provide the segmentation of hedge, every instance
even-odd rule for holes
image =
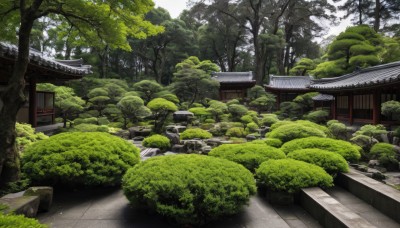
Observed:
[[[325,150],[339,154],[344,157],[347,161],[354,162],[358,160],[361,156],[360,152],[362,149],[358,146],[350,143],[346,141],[327,138],[311,137],[306,138],[293,140],[284,144],[281,149],[287,154],[293,151],[301,149],[316,148]]]
[[[72,132],[70,133],[62,133],[36,143],[27,148],[22,157],[22,171],[31,179],[34,184],[59,185],[72,187],[79,186],[111,186],[120,184],[121,179],[126,170],[139,162],[139,149],[132,144],[120,138],[107,133],[93,132]]]
[[[196,139],[194,138],[203,139],[208,139],[212,137],[212,134],[205,130],[198,128],[190,128],[192,129],[188,129],[181,133],[180,138],[184,140],[189,139]]]
[[[241,164],[245,167],[253,173],[257,167],[258,168],[261,163],[270,159],[281,159],[287,156],[279,149],[269,146],[260,144],[248,143],[242,144],[225,144],[217,147],[211,150],[208,155],[211,156],[222,158]]]
[[[227,160],[207,156],[195,155],[180,155],[157,157],[151,158],[128,170],[123,179],[123,189],[124,193],[130,202],[134,205],[141,206],[145,206],[149,209],[165,216],[173,219],[182,224],[189,224],[200,225],[223,216],[238,213],[243,205],[247,204],[251,195],[255,194],[256,188],[254,179],[252,174],[242,166]]]
[[[341,155],[324,150],[318,149],[303,149],[294,151],[289,153],[286,157],[296,160],[298,160],[317,165],[321,167],[328,173],[331,175],[336,176],[337,173],[342,172],[348,172],[349,168],[347,162]]]
[[[370,157],[373,159],[378,159],[379,163],[384,167],[390,170],[395,170],[399,168],[399,161],[398,159],[399,155],[395,148],[395,146],[391,144],[387,143],[377,143],[371,148],[370,153]]]
[[[264,139],[254,140],[249,143],[258,144],[265,144],[269,146],[275,147],[276,148],[280,148],[282,145],[282,141],[278,139],[272,138],[265,138],[267,139]]]
[[[29,124],[20,123],[16,123],[15,128],[16,126],[16,131],[17,135],[16,142],[19,149],[19,151],[23,151],[25,147],[35,142],[49,138],[41,132],[35,133],[35,129]]]
[[[268,138],[275,138],[280,140],[284,143],[290,141],[294,139],[304,138],[312,136],[315,136],[323,138],[327,137],[327,135],[322,131],[316,128],[305,126],[301,124],[296,123],[292,123],[290,124],[286,124],[279,127],[266,134],[267,139]]]
[[[272,159],[262,163],[256,171],[256,176],[257,182],[260,187],[266,188],[273,191],[280,191],[284,192],[293,193],[298,192],[301,188],[312,187],[329,187],[333,186],[333,178],[320,167],[315,165],[304,162],[291,159],[287,159],[273,160]]]
[[[233,127],[229,129],[226,132],[226,136],[231,137],[235,137],[242,138],[246,136],[247,134],[246,130],[242,127]]]
[[[142,141],[142,145],[145,147],[152,148],[158,148],[163,151],[171,147],[170,140],[166,137],[162,135],[156,134],[146,138]]]
[[[46,228],[49,226],[42,224],[40,224],[37,220],[32,218],[28,218],[22,215],[17,215],[7,214],[7,215],[0,213],[0,227],[10,228],[13,227],[42,228]]]

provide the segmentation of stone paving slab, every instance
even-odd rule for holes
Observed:
[[[53,206],[49,212],[39,214],[38,218],[40,222],[48,224],[53,228],[103,228],[110,228],[131,227],[146,228],[161,227],[163,228],[178,227],[174,224],[172,224],[162,217],[155,214],[151,215],[147,212],[131,207],[120,189],[101,189],[103,190],[90,191],[55,193]],[[245,207],[242,212],[236,215],[227,217],[209,224],[205,227],[214,228],[276,228],[303,227],[319,227],[317,222],[308,215],[299,207],[293,209],[289,208],[274,208],[259,196],[251,197],[249,206]]]

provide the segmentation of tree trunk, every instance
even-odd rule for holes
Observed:
[[[21,13],[21,23],[18,36],[19,36],[18,49],[18,56],[14,66],[13,72],[5,91],[2,93],[1,98],[3,105],[0,111],[0,181],[0,186],[3,186],[8,183],[19,180],[20,176],[20,167],[19,154],[16,145],[16,133],[15,126],[17,113],[26,101],[26,98],[24,94],[25,84],[25,76],[29,60],[29,38],[33,25],[32,15],[24,9]]]
[[[381,5],[381,1],[379,0],[375,0],[376,5],[375,3],[374,18],[374,29],[377,33],[379,31],[380,27],[380,17]]]
[[[363,24],[362,19],[362,0],[358,0],[358,4],[359,18],[359,25],[362,25]]]

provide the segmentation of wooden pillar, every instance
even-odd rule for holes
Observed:
[[[334,99],[331,104],[332,115],[332,119],[337,119],[337,97],[338,97],[335,93],[334,98]]]
[[[348,95],[349,112],[349,124],[352,125],[353,125],[354,120],[353,119],[353,95],[352,93]]]
[[[281,96],[280,92],[278,90],[276,98],[277,103],[276,101],[277,105],[277,110],[280,110]]]
[[[379,90],[375,90],[373,93],[373,124],[378,124],[380,123],[381,107],[380,97],[381,91]]]
[[[31,127],[36,127],[37,125],[37,106],[36,87],[36,79],[33,75],[29,80],[29,123],[33,126]]]

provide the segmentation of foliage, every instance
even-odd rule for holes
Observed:
[[[188,111],[193,113],[195,116],[204,117],[211,116],[211,114],[206,108],[202,107],[197,107],[193,108],[190,108]]]
[[[374,144],[378,143],[378,140],[372,137],[364,135],[356,135],[350,139],[350,142],[355,144],[356,145],[360,146],[363,150],[364,152],[368,152]],[[366,154],[361,154],[364,155]]]
[[[229,105],[228,106],[228,110],[231,115],[233,120],[238,120],[244,115],[248,112],[248,110],[244,105],[236,104],[231,104]]]
[[[149,137],[147,137],[142,141],[142,145],[145,147],[152,148],[158,148],[163,151],[164,151],[171,147],[170,141],[166,136],[156,134]]]
[[[276,138],[280,140],[284,143],[292,140],[302,138],[306,138],[311,136],[315,136],[323,138],[327,137],[327,135],[322,131],[318,129],[307,126],[297,123],[292,123],[290,124],[283,125],[277,128],[266,134],[267,139],[268,138]]]
[[[97,125],[98,123],[98,118],[94,117],[91,117],[87,118],[78,118],[74,119],[74,125],[86,124],[90,124]]]
[[[321,167],[328,173],[331,175],[336,176],[337,173],[342,172],[348,172],[349,168],[346,160],[339,154],[334,153],[324,150],[316,148],[312,148],[308,149],[304,149],[293,151],[287,154],[287,157],[293,159],[303,161],[308,163],[317,165]]]
[[[95,88],[91,90],[88,95],[89,99],[90,104],[91,102],[92,107],[98,111],[99,111],[100,115],[102,115],[102,111],[106,106],[110,100],[110,98],[106,89],[100,88]]]
[[[154,119],[154,130],[156,133],[160,133],[163,126],[168,116],[173,112],[177,111],[177,106],[173,103],[165,99],[161,98],[156,98],[152,100],[146,106],[152,111]]]
[[[246,130],[242,127],[231,127],[233,128],[229,128],[226,132],[225,135],[229,137],[233,137],[242,138],[246,136],[247,134]]]
[[[339,139],[346,140],[347,136],[347,128],[345,124],[338,122],[340,121],[334,120],[329,120],[327,124],[329,130],[334,138]]]
[[[239,105],[240,103],[241,102],[237,99],[234,99],[227,101],[226,104],[228,106],[235,104],[235,105]]]
[[[210,112],[216,121],[219,122],[221,121],[221,116],[226,113],[228,112],[228,106],[224,103],[220,101],[212,100],[210,101],[209,102],[209,106],[207,109],[208,112]]]
[[[238,163],[242,165],[252,172],[255,172],[255,169],[258,168],[261,163],[270,159],[281,159],[287,156],[279,149],[267,145],[265,144],[245,143],[243,144],[227,144],[221,145],[211,150],[208,155],[211,156],[222,158]]]
[[[309,138],[297,139],[284,143],[281,149],[287,154],[293,151],[303,149],[308,149],[315,148],[324,150],[339,154],[344,157],[347,161],[352,162],[356,162],[360,158],[360,154],[361,148],[346,141],[327,138],[313,137],[307,137]]]
[[[298,103],[294,102],[281,102],[280,105],[279,110],[280,108],[280,118],[298,119],[301,117],[301,113],[302,113],[301,107]]]
[[[258,113],[261,113],[261,111],[271,111],[273,107],[274,107],[276,103],[276,99],[275,95],[268,93],[266,93],[266,94],[251,101],[249,105],[257,110]]]
[[[318,110],[310,112],[304,116],[305,119],[311,121],[315,123],[320,124],[326,123],[326,122],[328,119],[329,115],[329,111],[325,110]]]
[[[175,65],[177,71],[174,75],[173,82],[170,86],[175,93],[181,101],[189,101],[189,108],[194,102],[198,101],[201,102],[207,98],[212,98],[217,96],[219,86],[219,82],[215,80],[211,79],[211,73],[219,70],[217,65],[208,60],[200,61],[196,56],[192,56]]]
[[[109,132],[109,130],[108,126],[104,125],[98,126],[100,125],[91,124],[81,123],[83,124],[76,125],[71,129],[68,130],[71,131],[88,132]]]
[[[163,89],[162,86],[155,81],[147,80],[143,80],[139,82],[138,82],[133,85],[133,89],[138,93],[143,100],[146,105],[150,100],[151,100],[157,97],[154,96]]]
[[[263,114],[262,117],[261,121],[262,125],[266,126],[270,126],[279,121],[278,116],[275,114]]]
[[[264,139],[260,139],[251,141],[250,143],[257,144],[265,144],[269,146],[276,147],[274,148],[279,148],[281,147],[283,143],[279,139],[271,138],[268,138]]]
[[[35,133],[35,129],[29,124],[20,123],[16,123],[16,129],[17,135],[16,142],[20,152],[22,152],[26,146],[27,146],[35,142],[48,138],[49,137],[40,132],[39,133]]]
[[[132,122],[135,123],[140,119],[151,115],[151,113],[150,109],[145,106],[144,107],[144,102],[140,97],[134,96],[124,96],[117,104],[117,106],[120,110],[122,114],[124,119],[124,123],[123,128],[126,129],[127,121],[127,119],[131,119]]]
[[[300,115],[301,114],[304,114],[312,110],[314,105],[314,101],[311,99],[319,94],[316,92],[311,92],[303,94],[297,96],[293,101],[294,102],[300,107],[301,111]]]
[[[205,130],[197,128],[190,128],[192,129],[188,129],[181,133],[180,138],[184,140],[189,139],[196,139],[194,138],[203,139],[208,139],[212,137],[212,134]]]
[[[321,167],[301,161],[290,159],[271,160],[273,159],[267,161],[262,163],[256,171],[256,178],[259,186],[265,187],[271,190],[292,193],[298,192],[301,188],[312,187],[329,187],[333,186],[333,180],[331,176],[324,171]]]
[[[379,125],[363,125],[359,130],[355,132],[355,135],[365,135],[371,137],[373,137],[380,140],[381,134],[386,134],[387,132],[386,128],[382,125],[378,124]]]
[[[91,132],[74,132],[70,133],[63,133],[53,136],[48,139],[37,142],[26,149],[22,157],[22,171],[36,184],[40,184],[59,185],[72,187],[77,186],[97,186],[118,185],[125,171],[139,162],[139,149],[130,143],[122,139],[107,133]]]
[[[250,89],[248,93],[248,98],[250,98],[250,100],[256,100],[256,99],[267,95],[267,93],[263,87],[259,85],[256,85]]]
[[[393,120],[400,120],[400,102],[392,100],[393,101],[389,101],[382,103],[381,112],[381,113],[385,116],[392,119]]]
[[[189,224],[200,225],[225,215],[229,215],[234,214],[240,211],[241,207],[249,201],[250,196],[254,194],[256,190],[254,179],[251,173],[243,167],[235,163],[222,159],[198,155],[178,155],[174,156],[166,156],[151,158],[128,170],[123,179],[123,187],[124,193],[130,202],[136,205],[148,207],[151,210],[173,219],[182,224]]]
[[[250,124],[249,122],[246,126],[245,131],[249,133],[254,133],[258,132],[259,127],[256,123],[252,122]]]
[[[49,226],[42,224],[41,225],[38,221],[38,220],[32,218],[28,218],[22,215],[6,214],[4,214],[0,213],[0,227],[20,227],[39,228],[46,228]]]
[[[389,169],[390,170],[398,169],[399,167],[399,154],[394,145],[392,145],[388,143],[377,143],[372,147],[370,151],[370,155],[372,159],[378,159],[379,163],[384,167]]]
[[[301,58],[290,71],[291,76],[292,75],[299,76],[306,76],[306,74],[310,71],[314,70],[316,67],[316,63],[312,60],[308,58]]]

